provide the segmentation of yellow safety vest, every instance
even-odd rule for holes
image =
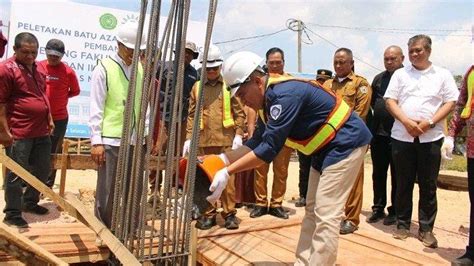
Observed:
[[[461,113],[461,118],[467,119],[470,118],[472,110],[474,103],[472,100],[473,96],[474,84],[474,69],[471,65],[471,68],[467,74],[466,80],[467,90],[467,97],[468,97],[464,108],[463,109]]]
[[[125,103],[127,98],[129,86],[129,81],[120,65],[112,59],[108,57],[99,61],[105,70],[106,76],[107,94],[105,102],[102,125],[102,136],[110,138],[119,138],[122,136],[125,107]],[[136,75],[136,83],[135,100],[132,119],[132,125],[135,126],[138,121],[140,112],[140,104],[142,92],[143,74],[143,69],[140,61],[138,64],[138,69]]]
[[[223,107],[223,124],[224,128],[228,128],[234,126],[235,124],[232,113],[231,102],[231,95],[229,90],[227,90],[227,86],[224,81],[223,84],[222,89],[223,99],[223,103],[222,101]],[[196,99],[198,99],[200,86],[201,81],[199,79],[196,84],[197,88],[195,92]],[[204,125],[202,115],[201,116],[200,125],[200,129],[203,130],[204,129]]]
[[[297,140],[289,138],[285,141],[285,145],[291,148],[296,149],[306,155],[310,155],[318,151],[335,138],[337,132],[345,123],[351,115],[352,110],[348,104],[343,101],[341,97],[336,96],[334,93],[320,85],[315,81],[296,78],[290,76],[270,75],[267,81],[267,89],[273,85],[293,80],[297,80],[312,84],[317,88],[321,88],[336,99],[336,103],[333,109],[330,113],[321,127],[310,137],[304,140]],[[258,113],[263,122],[266,123],[268,119],[261,108]]]

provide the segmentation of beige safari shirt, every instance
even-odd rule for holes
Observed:
[[[330,89],[338,95],[342,97],[349,106],[365,121],[370,107],[371,98],[372,94],[372,89],[370,85],[366,79],[351,72],[341,83],[337,77],[332,79],[327,80],[324,84],[325,87]]]
[[[223,123],[223,98],[222,91],[223,81],[222,76],[220,76],[217,83],[212,87],[208,81],[203,84],[203,90],[202,119],[204,127],[200,132],[199,143],[198,147],[232,146],[233,141],[235,134],[244,135],[245,123],[245,114],[242,106],[239,100],[233,96],[231,99],[231,108],[235,125],[232,127],[224,128]],[[189,112],[187,120],[187,126],[186,139],[191,139],[197,100],[198,82],[196,82],[192,89],[189,101]]]

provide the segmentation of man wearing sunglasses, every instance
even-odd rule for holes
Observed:
[[[259,65],[263,59],[251,52],[239,52],[227,59],[223,68],[224,79],[231,89],[231,94],[241,99],[244,104],[263,113],[259,118],[257,129],[253,137],[241,148],[219,155],[227,160],[227,166],[215,173],[210,189],[214,193],[206,199],[211,203],[216,201],[225,187],[231,175],[272,161],[285,144],[313,157],[309,180],[306,207],[296,254],[296,265],[332,265],[336,263],[339,234],[339,225],[343,212],[343,208],[356,177],[371,138],[370,132],[363,122],[342,99],[331,91],[320,86],[316,81],[302,80],[293,77],[281,76],[276,78],[265,75]]]
[[[232,98],[229,90],[221,75],[221,66],[224,60],[218,47],[212,44],[208,52],[206,68],[207,79],[199,81],[194,84],[190,97],[189,112],[187,120],[187,129],[186,140],[183,147],[183,155],[188,154],[190,146],[194,121],[194,116],[196,111],[196,103],[199,96],[199,90],[202,89],[203,97],[201,118],[200,125],[200,134],[198,146],[198,155],[218,154],[242,146],[242,137],[244,133],[245,121],[245,114],[240,103],[236,98]],[[234,176],[232,176],[227,185],[221,198],[223,210],[221,214],[225,221],[224,228],[231,229],[237,229],[239,225],[236,217]],[[214,206],[206,210],[199,210],[202,214],[195,226],[203,231],[209,229],[216,224],[216,209]]]

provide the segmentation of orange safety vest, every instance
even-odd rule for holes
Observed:
[[[232,113],[231,102],[231,95],[229,90],[227,90],[227,86],[225,82],[223,82],[222,91],[223,97],[222,102],[222,106],[223,124],[224,128],[228,128],[234,126],[235,124]],[[196,83],[197,88],[195,92],[195,98],[198,99],[200,87],[201,86],[201,82],[200,80]],[[201,116],[200,125],[200,129],[203,130],[204,129],[204,125],[202,115]]]
[[[465,79],[466,81],[467,89],[466,87],[467,98],[468,96],[465,106],[462,111],[460,116],[462,117],[460,118],[466,119],[470,118],[472,110],[472,108],[474,108],[473,94],[474,88],[474,69],[471,65],[471,67]]]
[[[318,84],[317,81],[301,79],[289,76],[270,75],[267,81],[267,89],[273,85],[293,80],[297,80],[312,84],[318,88],[322,89],[336,99],[336,103],[333,109],[330,113],[321,127],[310,137],[304,140],[297,140],[289,138],[285,141],[285,145],[291,148],[296,149],[306,155],[310,155],[318,151],[335,138],[337,132],[345,123],[351,115],[352,110],[348,104],[343,101],[341,97],[336,96],[334,93]],[[258,111],[260,117],[265,124],[268,121],[262,109]]]

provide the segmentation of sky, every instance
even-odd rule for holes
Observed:
[[[332,63],[333,54],[338,47],[345,47],[351,49],[355,57],[355,72],[371,81],[376,74],[384,70],[383,63],[383,50],[390,45],[400,45],[406,56],[404,64],[410,64],[407,54],[407,40],[417,34],[428,34],[433,40],[431,61],[435,64],[446,68],[456,75],[462,75],[473,62],[473,45],[472,41],[473,25],[473,2],[468,0],[448,0],[444,1],[432,0],[368,0],[364,1],[354,0],[337,1],[327,0],[299,1],[263,0],[220,0],[218,4],[212,39],[227,57],[234,52],[248,50],[256,53],[263,57],[269,48],[278,47],[285,51],[285,70],[289,72],[297,72],[297,32],[287,29],[287,21],[291,19],[301,20],[306,27],[303,33],[302,56],[302,72],[315,73],[318,68],[333,70]],[[73,0],[73,2],[134,11],[139,11],[140,2],[131,0]],[[206,22],[208,15],[208,1],[191,0],[190,19]],[[236,39],[280,32],[269,36],[225,43],[220,43]],[[6,12],[4,8],[11,0],[0,0],[0,16]],[[170,1],[163,1],[162,15],[166,15]],[[41,0],[46,3],[54,0]]]

